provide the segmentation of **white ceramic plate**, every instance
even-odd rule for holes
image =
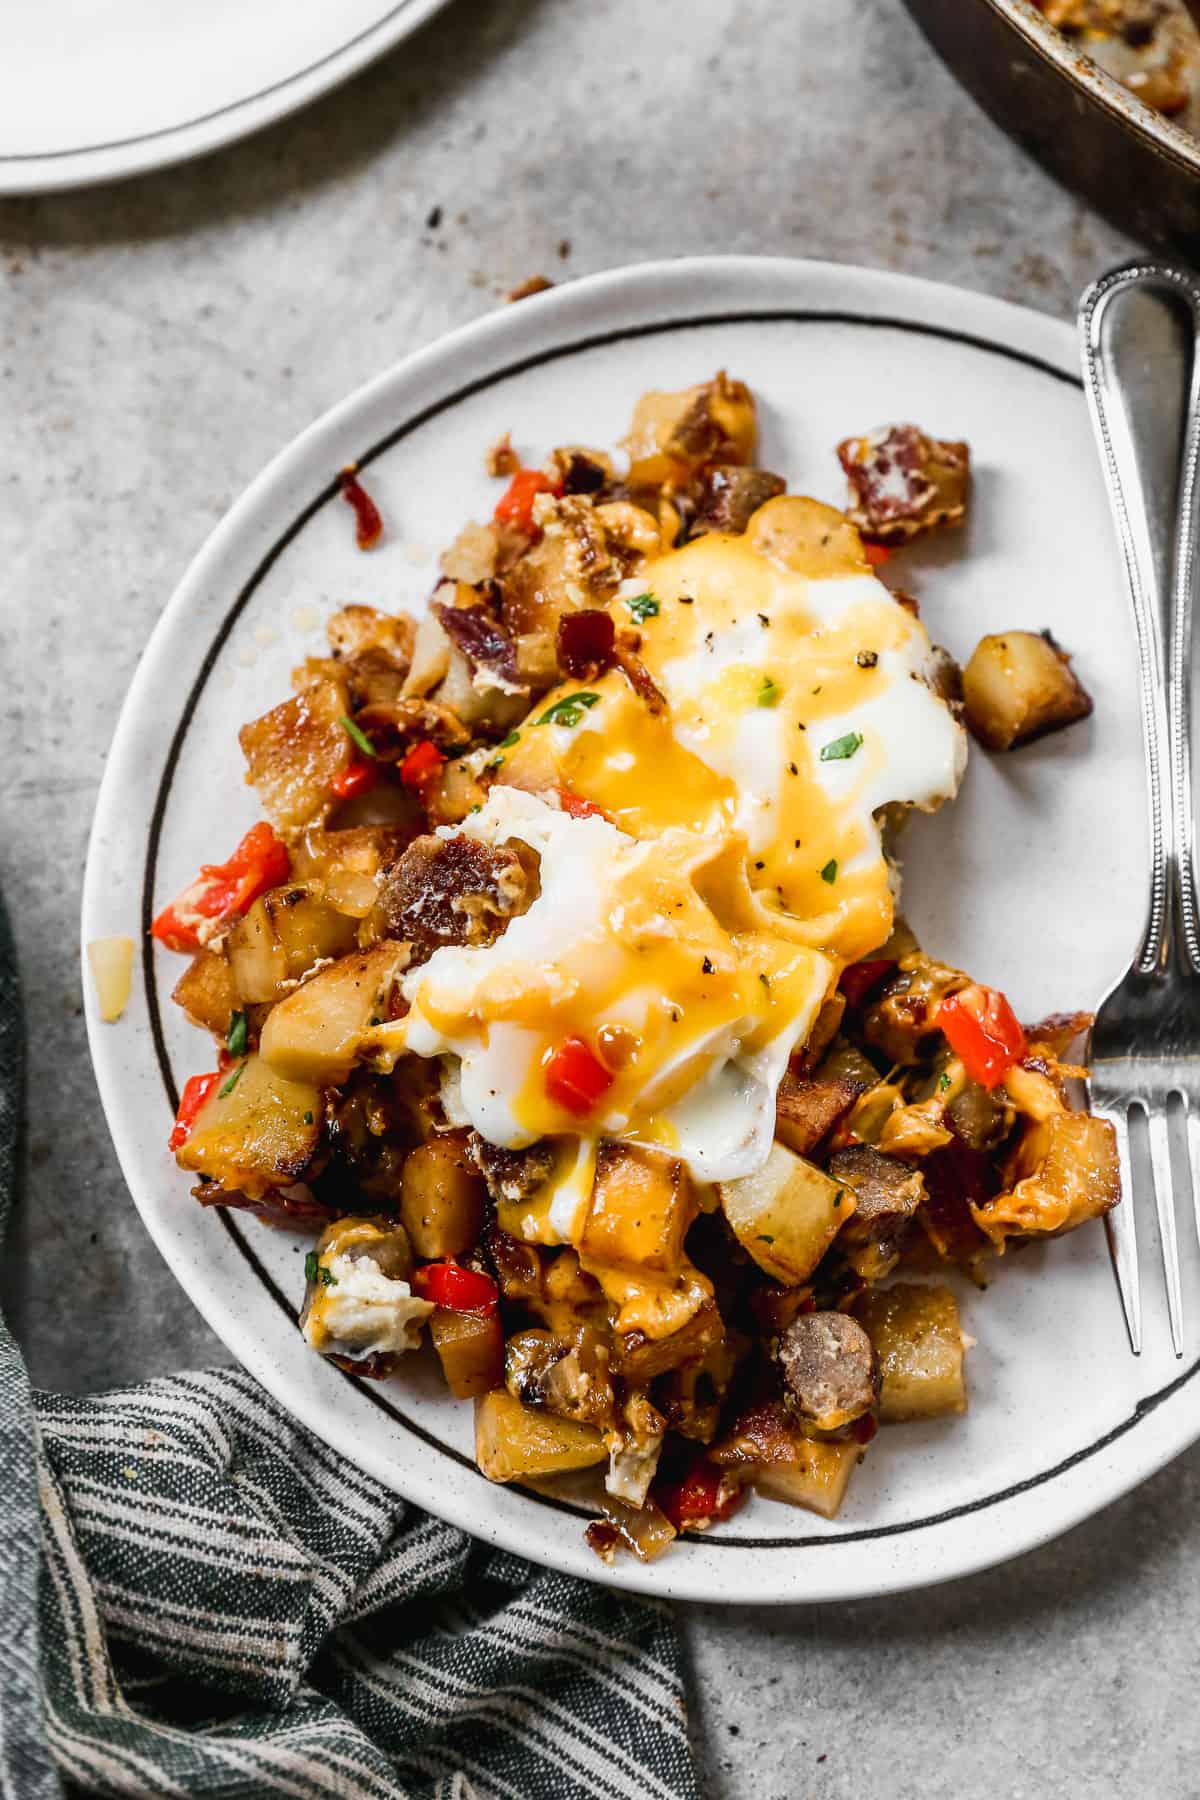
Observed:
[[[1131,634],[1068,327],[992,300],[883,273],[787,261],[716,259],[644,267],[585,280],[487,318],[398,365],[313,426],[256,480],[196,559],[154,633],[123,710],[97,809],[85,887],[83,938],[139,930],[205,859],[225,854],[256,815],[235,739],[238,726],[286,694],[290,666],[321,642],[315,619],[348,600],[420,607],[432,583],[431,551],[495,504],[482,453],[504,428],[530,457],[562,440],[612,444],[646,386],[679,387],[724,367],[750,382],[761,402],[763,461],[801,490],[839,501],[844,489],[831,446],[848,432],[908,417],[972,444],[977,472],[971,528],[913,555],[911,576],[933,635],[964,658],[985,630],[1052,626],[1097,702],[1093,720],[1005,758],[974,754],[958,804],[908,828],[906,909],[928,946],[1009,992],[1023,1016],[1093,1003],[1129,954],[1142,922],[1147,840]],[[1147,1353],[1129,1356],[1099,1226],[1004,1258],[986,1294],[964,1293],[972,1402],[967,1417],[885,1430],[874,1443],[836,1523],[756,1498],[730,1523],[646,1568],[626,1559],[609,1571],[583,1546],[583,1519],[564,1504],[486,1483],[471,1462],[471,1408],[449,1401],[433,1366],[416,1358],[389,1384],[355,1383],[304,1350],[295,1329],[305,1242],[196,1206],[165,1147],[177,1088],[212,1052],[167,999],[181,964],[147,940],[134,998],[119,1025],[100,1025],[88,1000],[92,1049],[107,1118],[137,1206],[180,1283],[233,1352],[285,1406],[347,1458],[441,1516],[542,1563],[657,1594],[735,1601],[827,1600],[887,1592],[971,1571],[1036,1545],[1129,1489],[1196,1437],[1197,1317],[1181,1364],[1172,1358],[1156,1284],[1148,1281]],[[356,458],[388,524],[385,545],[363,556],[332,478]]]
[[[350,76],[414,31],[445,0],[277,0],[179,0],[165,6],[158,0],[48,0],[37,5],[12,0],[0,10],[0,194],[32,193],[107,181],[185,160],[245,135],[291,112]]]

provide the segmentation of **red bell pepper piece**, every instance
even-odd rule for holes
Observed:
[[[978,984],[973,984],[943,1000],[934,1021],[962,1062],[970,1078],[989,1090],[998,1085],[1010,1067],[1024,1055],[1026,1047],[1024,1032],[1004,995],[998,991]]]
[[[459,1265],[451,1260],[426,1264],[415,1271],[412,1284],[414,1293],[440,1307],[454,1311],[480,1314],[488,1318],[497,1312],[499,1292],[496,1283],[487,1275]]]
[[[517,529],[530,537],[538,534],[532,512],[534,500],[541,493],[556,493],[560,491],[554,482],[540,470],[521,467],[513,476],[508,488],[497,504],[494,514],[495,523]]]
[[[851,1007],[860,1008],[866,999],[888,976],[896,968],[896,963],[889,959],[870,959],[848,965],[842,972],[839,981],[839,987]]]
[[[185,1143],[191,1132],[198,1114],[216,1083],[221,1080],[223,1071],[218,1071],[190,1077],[186,1083],[182,1093],[174,1126],[168,1140],[168,1148],[175,1152]]]
[[[214,933],[208,927],[242,915],[262,893],[286,880],[291,866],[287,849],[268,824],[260,821],[243,838],[230,858],[222,865],[203,865],[197,878],[153,920],[152,935],[171,950],[197,952]]]
[[[330,782],[330,790],[338,799],[345,800],[370,791],[376,784],[379,774],[379,764],[356,758]]]
[[[607,817],[601,807],[574,792],[566,786],[559,786],[558,794],[562,810],[574,818]]]
[[[383,534],[383,521],[376,504],[358,481],[356,467],[352,465],[341,471],[339,478],[342,497],[354,511],[356,523],[356,541],[360,550],[370,550],[379,542]]]
[[[548,1097],[557,1105],[577,1116],[589,1115],[613,1083],[613,1075],[580,1037],[573,1036],[564,1040],[552,1054],[545,1066],[544,1083]]]
[[[441,751],[430,740],[422,740],[409,749],[399,766],[399,773],[402,783],[418,790],[436,776],[447,759]]]
[[[701,1459],[678,1481],[662,1480],[654,1483],[653,1496],[658,1505],[678,1531],[687,1525],[727,1519],[736,1509],[743,1495],[732,1483],[722,1494],[725,1471],[714,1463]]]
[[[870,542],[865,542],[863,547],[867,561],[873,567],[880,567],[890,559],[892,552],[890,548],[882,544]]]

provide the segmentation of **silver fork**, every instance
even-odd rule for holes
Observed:
[[[1171,1118],[1186,1121],[1186,1140],[1179,1148],[1200,1231],[1200,922],[1197,910],[1191,768],[1191,637],[1197,530],[1197,464],[1200,453],[1200,283],[1177,267],[1138,261],[1106,274],[1082,295],[1079,312],[1085,383],[1123,557],[1136,625],[1152,839],[1152,876],[1149,912],[1141,947],[1128,970],[1097,1010],[1091,1043],[1090,1106],[1116,1128],[1124,1200],[1106,1219],[1109,1245],[1133,1354],[1141,1354],[1142,1328],[1136,1221],[1138,1193],[1130,1152],[1129,1115],[1139,1109],[1145,1116],[1172,1340],[1176,1356],[1182,1356],[1184,1326],[1171,1139]]]

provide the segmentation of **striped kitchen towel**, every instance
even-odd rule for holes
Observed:
[[[532,1567],[416,1511],[289,1421],[244,1372],[221,1370],[171,1376],[89,1399],[32,1392],[18,1348],[0,1319],[0,1800],[46,1800],[63,1794],[372,1800],[585,1800],[695,1800],[677,1636],[666,1608]],[[0,1232],[14,1186],[21,1054],[19,1000],[10,934],[0,905]],[[86,1321],[76,1320],[81,1358],[86,1355]]]

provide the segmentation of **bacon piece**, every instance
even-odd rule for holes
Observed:
[[[865,536],[886,543],[902,543],[937,526],[960,522],[965,515],[969,470],[969,446],[964,442],[933,439],[911,423],[881,427],[859,438],[846,438],[836,450],[851,487],[851,502],[846,514]]]
[[[507,693],[521,692],[523,687],[519,675],[515,642],[503,624],[483,604],[461,607],[434,601],[433,610],[448,635],[474,670],[487,678],[486,685],[498,687]]]
[[[610,614],[601,609],[588,608],[565,614],[559,619],[556,636],[556,652],[559,668],[565,676],[577,680],[594,680],[612,665],[616,635],[614,622]]]
[[[417,838],[385,873],[373,921],[382,936],[411,942],[413,962],[423,961],[442,945],[483,945],[496,941],[510,918],[526,911],[538,892],[537,872],[530,852],[509,845],[493,847],[462,836],[445,839],[430,835]]]
[[[622,630],[617,633],[612,659],[621,669],[634,691],[644,703],[651,714],[657,716],[666,711],[668,704],[666,697],[656,684],[637,653],[641,643],[641,634],[631,630]]]

